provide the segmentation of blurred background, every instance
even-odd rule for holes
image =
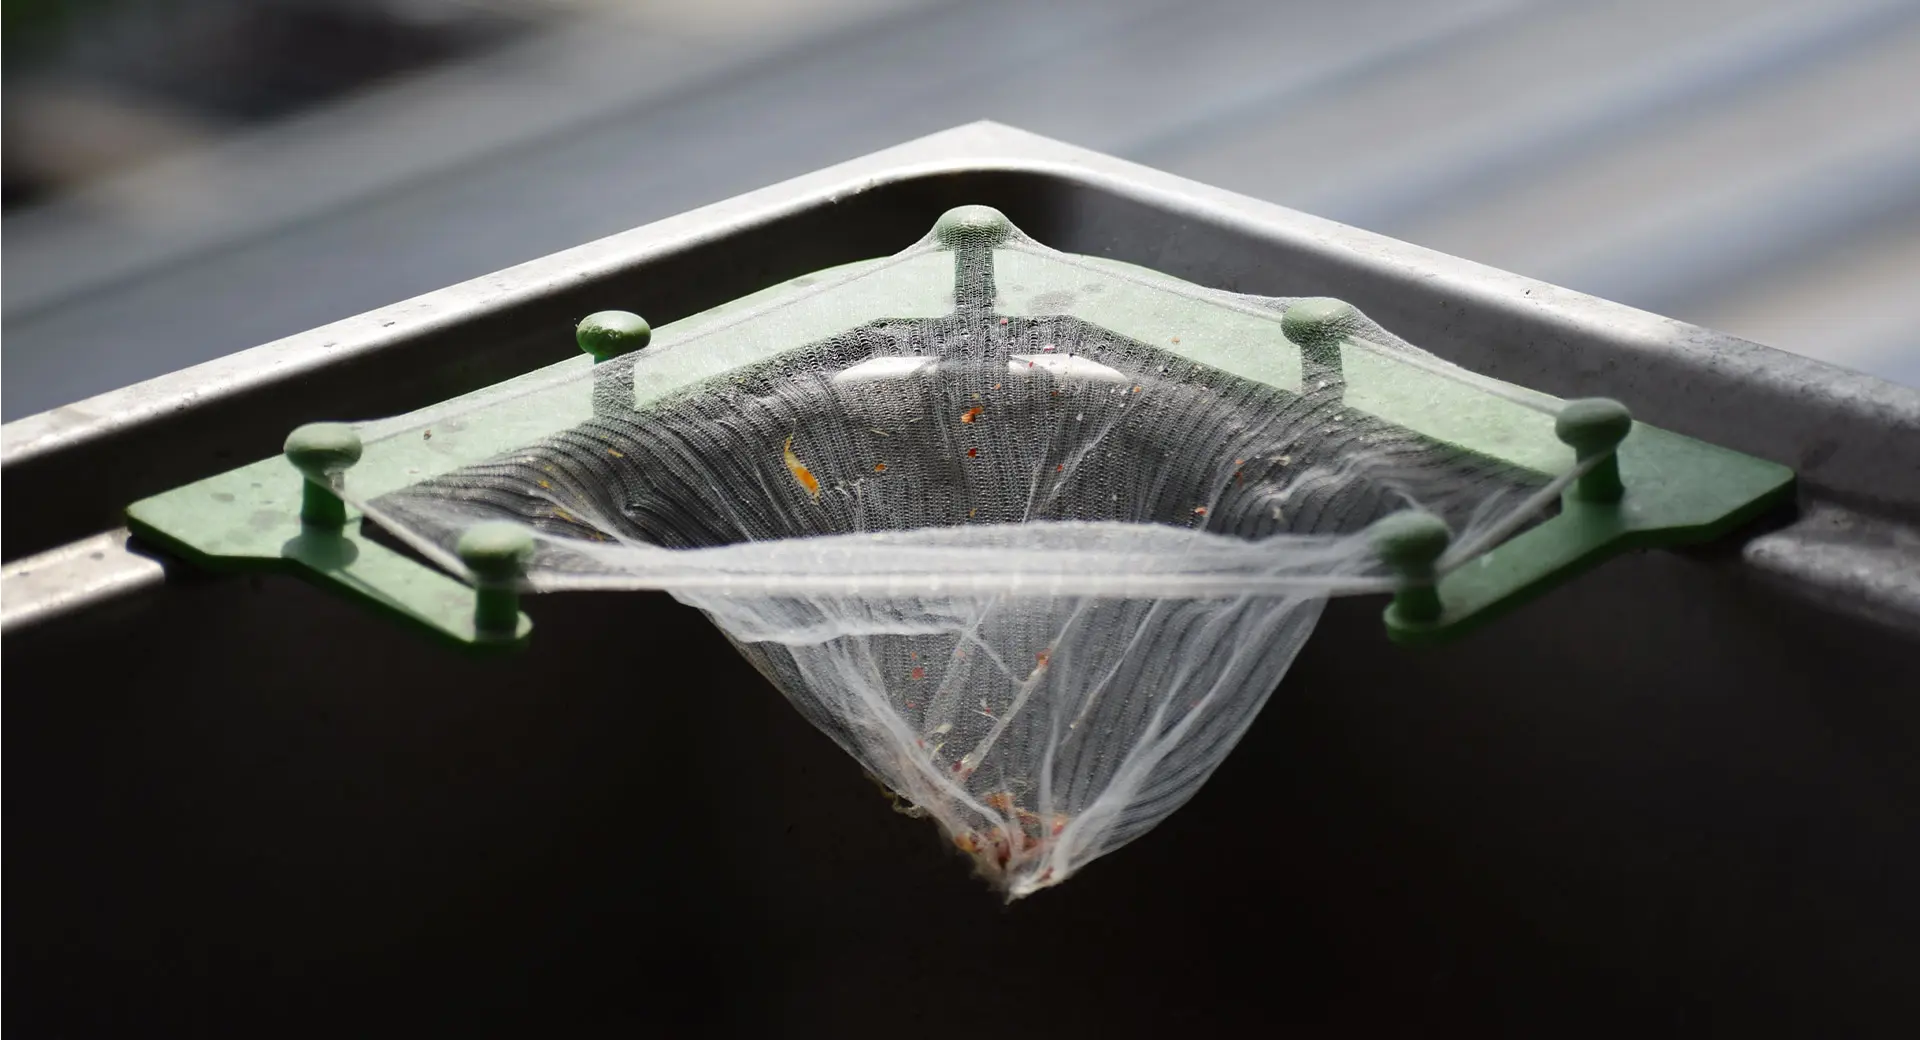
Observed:
[[[4,12],[4,330],[0,410],[10,420],[382,305],[960,123],[986,117],[1406,240],[1907,383],[1920,386],[1920,0],[624,0],[5,0]]]

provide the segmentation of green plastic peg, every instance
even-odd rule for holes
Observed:
[[[967,205],[948,210],[936,222],[934,233],[936,240],[953,252],[955,257],[954,291],[956,308],[978,319],[991,313],[997,290],[995,286],[993,250],[1013,236],[1013,224],[998,210],[984,205]]]
[[[346,512],[340,493],[344,473],[361,459],[363,448],[360,438],[349,425],[338,423],[311,423],[295,429],[287,438],[283,447],[285,458],[305,477],[300,515],[303,525],[337,530],[345,524]]]
[[[581,320],[576,327],[576,340],[581,350],[593,357],[596,364],[639,350],[647,346],[651,338],[651,327],[642,317],[629,311],[608,310],[594,313]]]
[[[518,584],[535,549],[534,536],[528,528],[509,521],[490,521],[473,525],[462,534],[456,546],[456,553],[475,579],[476,596],[474,621],[476,633],[483,638],[512,639],[519,625]]]
[[[1359,310],[1344,301],[1328,298],[1309,298],[1292,302],[1281,317],[1282,334],[1301,350],[1308,391],[1323,389],[1317,384],[1328,383],[1324,389],[1332,390],[1343,383],[1341,344],[1361,327],[1362,319]]]
[[[1005,214],[993,207],[982,205],[964,205],[946,211],[936,222],[934,234],[941,243],[951,249],[976,248],[992,248],[1004,243],[1012,234],[1013,226]]]
[[[1370,532],[1372,542],[1381,559],[1396,572],[1402,583],[1388,609],[1389,620],[1417,624],[1437,620],[1443,611],[1436,585],[1436,563],[1451,542],[1451,532],[1442,518],[1421,510],[1407,510],[1390,515],[1375,523]]]
[[[1632,430],[1633,423],[1630,411],[1620,402],[1603,397],[1568,401],[1556,417],[1555,432],[1559,439],[1575,450],[1577,460],[1582,463],[1597,459],[1586,473],[1577,479],[1571,491],[1572,497],[1584,502],[1607,503],[1619,501],[1625,492],[1620,475],[1616,449]]]

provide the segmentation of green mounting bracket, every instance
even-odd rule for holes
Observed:
[[[1730,534],[1790,499],[1795,478],[1789,468],[1629,420],[1626,410],[1613,401],[1569,401],[1557,426],[1584,459],[1590,452],[1606,456],[1563,493],[1559,514],[1434,580],[1433,563],[1448,546],[1444,524],[1436,535],[1425,521],[1440,522],[1423,513],[1400,513],[1375,525],[1374,534],[1382,556],[1407,582],[1383,614],[1388,635],[1396,644],[1423,645],[1446,642],[1496,618],[1611,557],[1632,550],[1701,544]]]
[[[1124,262],[1024,248],[1003,214],[977,205],[948,212],[934,228],[935,250],[850,264],[804,276],[657,329],[630,312],[601,311],[579,322],[575,337],[584,355],[380,424],[387,448],[363,462],[351,428],[321,423],[294,431],[283,454],[134,503],[126,514],[136,537],[213,571],[290,572],[467,648],[494,649],[523,646],[533,627],[517,605],[520,570],[532,546],[524,528],[479,524],[457,546],[466,583],[369,538],[341,494],[348,480],[361,501],[494,457],[575,426],[609,405],[641,409],[697,385],[872,321],[1054,315],[1068,298],[1078,319],[1196,363],[1291,393],[1334,387],[1350,411],[1547,478],[1592,459],[1589,471],[1567,489],[1558,514],[1460,567],[1440,568],[1451,536],[1439,519],[1414,512],[1388,517],[1372,531],[1380,555],[1402,581],[1384,622],[1395,643],[1428,644],[1452,639],[1612,556],[1629,550],[1700,543],[1729,533],[1789,498],[1795,477],[1786,467],[1636,422],[1615,401],[1575,401],[1544,410],[1514,402],[1533,393],[1504,383],[1493,396],[1358,342],[1365,319],[1340,300],[1297,300],[1281,315]],[[777,331],[737,318],[772,304],[785,305]],[[698,336],[697,349],[648,353],[644,370],[631,360],[652,342],[676,343]],[[1090,281],[1104,281],[1112,291],[1086,293]]]
[[[129,529],[138,538],[216,573],[290,573],[462,646],[486,649],[524,645],[532,622],[513,605],[510,623],[502,620],[497,593],[488,610],[480,609],[474,589],[368,537],[362,530],[362,518],[340,500],[337,489],[361,451],[351,428],[335,424],[313,424],[292,433],[283,458],[268,459],[136,503],[127,510]]]

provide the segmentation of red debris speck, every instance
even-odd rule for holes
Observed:
[[[1205,506],[1200,506],[1194,508],[1193,512],[1195,515],[1204,516],[1208,514],[1208,508]]]
[[[925,679],[925,668],[922,666],[915,666],[910,670],[909,678],[916,681]]]
[[[1063,472],[1064,468],[1064,464],[1056,464],[1056,472]]]
[[[983,406],[976,406],[964,411],[960,417],[960,422],[964,424],[971,424],[976,422],[980,418],[984,411]]]
[[[969,458],[974,458],[978,456],[978,448],[969,448],[966,453]]]

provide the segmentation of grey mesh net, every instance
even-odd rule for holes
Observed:
[[[1193,796],[1246,730],[1312,630],[1328,595],[1389,592],[1395,584],[1366,537],[1370,523],[1413,507],[1441,516],[1455,534],[1440,570],[1462,566],[1536,517],[1578,473],[1552,429],[1557,400],[1478,377],[1414,348],[1357,314],[1322,302],[1250,297],[1206,290],[1137,267],[1047,250],[983,207],[951,212],[929,237],[896,256],[826,272],[668,327],[643,351],[595,364],[582,357],[500,390],[362,429],[373,466],[384,443],[418,442],[427,427],[478,426],[499,452],[356,505],[422,554],[459,574],[452,546],[474,522],[511,518],[537,533],[526,589],[662,589],[705,612],[796,708],[891,790],[908,813],[929,816],[1009,899],[1064,881],[1092,860],[1140,836]]]

